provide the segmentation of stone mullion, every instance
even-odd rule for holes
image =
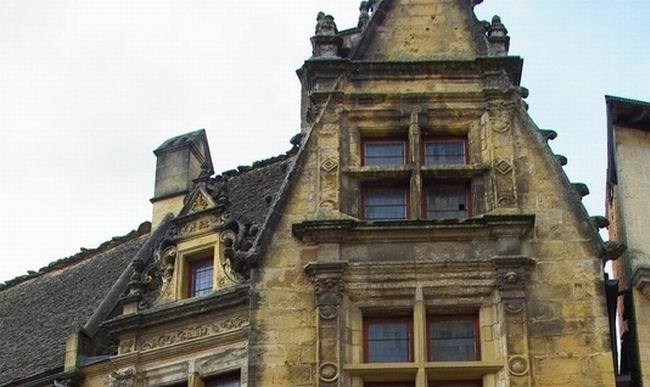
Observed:
[[[342,368],[341,343],[343,322],[341,313],[339,313],[344,287],[342,275],[346,265],[342,263],[309,264],[305,269],[314,286],[317,314],[317,362],[318,370],[317,374],[318,380],[317,387],[333,387],[341,385],[340,372]]]
[[[421,172],[421,167],[422,163],[421,156],[421,132],[419,119],[420,111],[420,107],[412,109],[410,119],[408,135],[408,149],[409,157],[406,162],[411,167],[410,190],[410,211],[409,218],[414,219],[420,219],[423,211],[421,195],[423,186]]]
[[[426,308],[424,301],[423,292],[421,286],[416,289],[414,312],[413,313],[414,322],[413,326],[414,354],[414,361],[418,368],[417,375],[416,373],[415,387],[427,387],[426,363],[428,359],[427,358],[427,349]]]

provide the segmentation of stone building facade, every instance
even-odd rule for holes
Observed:
[[[606,96],[608,124],[607,216],[610,222],[609,230],[610,236],[623,242],[629,247],[621,258],[613,263],[614,279],[609,281],[611,313],[618,325],[620,338],[614,335],[614,340],[620,340],[620,347],[618,359],[620,363],[619,378],[621,385],[640,386],[650,386],[650,327],[645,320],[650,316],[650,241],[646,234],[647,219],[650,214],[650,204],[646,196],[646,189],[650,189],[650,178],[647,168],[650,163],[650,103],[609,96]]]
[[[615,364],[610,345],[610,326],[602,267],[605,262],[621,255],[621,244],[601,240],[602,218],[590,218],[580,200],[588,191],[584,185],[569,182],[561,167],[567,159],[553,153],[548,144],[557,133],[539,129],[527,114],[526,89],[520,86],[523,59],[508,55],[510,37],[499,17],[480,22],[472,11],[480,0],[383,0],[361,2],[358,26],[339,31],[332,15],[318,14],[312,55],[297,72],[302,86],[301,132],[291,139],[292,148],[286,154],[214,176],[205,130],[168,139],[154,152],[157,159],[152,225],[92,252],[86,252],[7,284],[0,294],[2,304],[22,303],[21,296],[42,289],[55,289],[58,280],[86,269],[103,279],[70,304],[70,294],[51,292],[32,301],[68,311],[65,325],[41,315],[49,340],[36,340],[31,347],[21,346],[21,325],[32,317],[15,311],[2,348],[0,385],[59,386],[371,386],[504,387],[615,386]]]

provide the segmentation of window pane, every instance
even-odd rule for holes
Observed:
[[[368,351],[367,358],[368,362],[409,362],[410,341],[409,334],[409,321],[404,321],[380,321],[368,323],[368,330],[367,334],[368,340],[367,347]]]
[[[213,264],[212,259],[204,259],[204,260],[193,262],[191,264],[191,297],[210,294],[212,290],[213,280]]]
[[[399,191],[367,191],[365,199],[365,219],[370,220],[406,219],[406,192],[401,190]]]
[[[231,373],[232,374],[221,375],[215,378],[210,380],[205,383],[206,387],[240,387],[240,381],[241,377],[239,372]]]
[[[430,361],[470,361],[477,360],[476,340],[475,331],[475,320],[450,320],[446,321],[430,321]]]
[[[427,215],[428,219],[455,219],[466,218],[468,215],[467,196],[467,192],[465,188],[459,187],[457,188],[440,189],[430,190],[427,195],[428,202]]]
[[[429,386],[430,387],[480,387],[482,386],[482,382],[478,381],[456,381],[458,382],[450,381],[442,381],[440,382],[431,382]]]
[[[427,165],[446,164],[465,164],[466,160],[465,153],[465,145],[464,141],[442,141],[440,142],[429,142],[425,144],[425,157]]]
[[[365,156],[364,165],[400,165],[404,164],[405,158],[405,142],[374,142],[372,143],[365,143]]]
[[[380,383],[364,383],[364,387],[414,387],[415,385],[414,383],[410,382],[382,382]]]

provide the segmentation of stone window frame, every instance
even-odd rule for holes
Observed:
[[[360,150],[360,165],[370,167],[380,168],[383,167],[390,167],[407,165],[410,161],[409,142],[407,137],[397,136],[388,136],[384,137],[364,137],[361,139]],[[401,144],[403,148],[403,158],[402,163],[396,164],[368,164],[366,158],[366,152],[367,154],[366,145],[370,144]]]
[[[411,199],[410,190],[407,184],[397,181],[387,180],[379,182],[371,182],[363,184],[362,183],[360,203],[361,201],[359,218],[365,220],[373,221],[396,220],[404,220],[409,219],[409,215],[411,211]],[[368,193],[373,191],[402,192],[405,198],[405,216],[401,219],[367,219],[366,206]]]
[[[188,283],[188,288],[187,293],[189,299],[211,293],[207,290],[214,290],[214,257],[208,255],[203,258],[189,259],[187,265],[188,269],[187,274],[189,277],[187,281]],[[210,282],[212,286],[198,289],[196,287],[200,277],[197,277],[197,272],[202,269],[206,269],[209,267]],[[197,267],[202,264],[205,264],[205,267]]]
[[[470,163],[470,154],[468,151],[468,140],[467,135],[463,136],[439,135],[427,135],[423,134],[421,139],[421,143],[420,158],[422,165],[428,166],[447,165],[466,165]],[[434,143],[463,143],[463,153],[464,163],[454,163],[450,164],[444,163],[427,163],[426,150],[427,144],[431,144]]]
[[[422,197],[421,212],[422,219],[436,219],[429,217],[429,196],[430,192],[441,188],[454,187],[464,190],[466,195],[465,204],[467,213],[466,218],[472,217],[474,213],[473,196],[471,186],[471,180],[463,180],[447,179],[443,180],[437,179],[427,179],[424,181],[421,199]],[[448,218],[451,219],[463,219],[461,218]]]
[[[499,357],[494,357],[496,353],[488,347],[494,345],[491,335],[484,339],[480,332],[484,328],[482,324],[492,324],[496,322],[495,305],[470,305],[452,308],[425,304],[421,298],[414,306],[407,308],[393,308],[383,309],[377,306],[366,307],[357,304],[352,312],[349,329],[360,332],[361,337],[357,339],[351,338],[352,342],[359,340],[361,345],[348,347],[352,351],[360,351],[349,353],[343,368],[351,378],[353,387],[366,386],[370,383],[379,383],[387,381],[398,383],[413,383],[413,387],[427,387],[434,386],[438,383],[477,383],[476,387],[496,387],[496,374],[504,369],[505,361]],[[404,363],[365,363],[363,329],[364,316],[374,317],[382,314],[383,310],[385,316],[397,316],[406,309],[408,309],[414,324],[413,337],[413,345],[414,357],[412,362]],[[431,362],[428,355],[428,317],[436,315],[473,316],[478,324],[477,332],[479,349],[481,356],[480,360],[468,361]],[[489,349],[487,358],[482,356],[484,344]],[[356,358],[360,363],[354,363]]]
[[[368,315],[363,317],[363,359],[364,363],[371,363],[369,360],[370,350],[369,341],[370,343],[369,328],[370,323],[394,322],[398,321],[407,322],[408,353],[408,361],[404,363],[410,363],[414,361],[414,334],[413,319],[412,315],[402,315],[384,316]]]
[[[479,317],[478,311],[477,313],[467,314],[464,313],[460,314],[445,314],[435,313],[427,315],[426,330],[427,362],[433,362],[431,348],[431,321],[472,321],[474,334],[475,355],[474,359],[463,361],[481,361],[481,339]],[[445,363],[450,361],[441,361]]]
[[[218,264],[218,258],[217,243],[208,243],[194,246],[188,249],[179,252],[180,259],[177,260],[179,266],[176,272],[178,273],[176,287],[176,299],[187,299],[196,298],[191,295],[191,262],[206,259],[212,259],[213,266],[212,275],[212,290],[214,291],[215,287],[217,272],[216,268]]]

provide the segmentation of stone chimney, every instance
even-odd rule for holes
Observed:
[[[214,173],[209,147],[205,130],[201,129],[196,131],[184,134],[167,140],[153,152],[157,158],[155,180],[154,196],[151,200],[153,205],[152,228],[156,228],[167,213],[177,215],[183,206],[185,197],[191,191],[195,178],[210,176]]]

